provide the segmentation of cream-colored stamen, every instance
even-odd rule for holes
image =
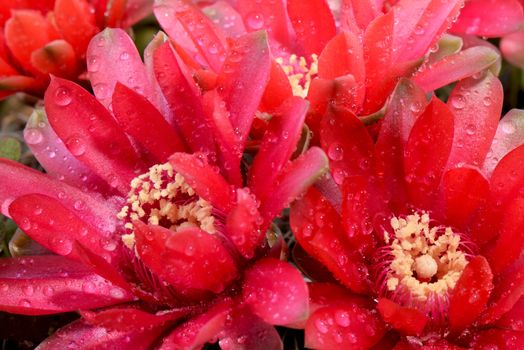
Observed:
[[[312,79],[318,74],[318,57],[315,53],[311,57],[311,64],[308,64],[306,58],[292,54],[287,61],[280,57],[275,60],[282,68],[288,77],[294,95],[299,97],[306,98],[307,96]]]
[[[181,174],[175,173],[170,163],[156,165],[150,168],[149,172],[141,175],[131,181],[131,187],[126,204],[117,215],[118,218],[125,221],[124,227],[130,232],[123,235],[122,240],[125,246],[131,249],[134,247],[135,237],[131,221],[140,220],[151,225],[161,225],[173,231],[189,227],[197,227],[211,234],[215,233],[215,218],[212,213],[213,208],[211,204],[201,198],[195,198],[195,193]]]
[[[422,302],[426,301],[429,295],[433,293],[442,294],[454,288],[467,263],[465,254],[459,249],[460,241],[460,236],[454,233],[451,228],[446,227],[442,233],[442,228],[430,226],[430,219],[427,213],[416,213],[403,218],[392,218],[390,224],[394,231],[394,237],[389,237],[389,234],[385,233],[385,243],[390,245],[392,254],[394,258],[390,265],[386,285],[389,291],[393,292],[400,288],[407,289],[415,299]]]

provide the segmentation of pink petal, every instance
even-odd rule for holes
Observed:
[[[522,145],[524,142],[524,112],[517,109],[513,109],[506,114],[499,123],[492,144],[485,161],[483,168],[488,175],[491,174],[501,159],[502,159],[511,151]]]
[[[124,302],[129,300],[133,297],[122,289],[113,285],[99,276],[93,273],[87,268],[71,260],[56,256],[49,255],[23,258],[0,259],[0,285],[2,292],[0,296],[0,309],[7,312],[32,315],[59,313],[81,309],[96,308]]]
[[[267,39],[267,35],[263,32],[256,32],[245,35],[237,40],[233,41],[222,70],[218,78],[218,90],[226,103],[226,107],[230,114],[231,124],[237,132],[242,145],[246,141],[256,112],[259,105],[269,79],[271,61],[270,56]]]
[[[419,209],[428,209],[432,207],[444,169],[446,163],[451,149],[453,138],[453,116],[448,108],[444,103],[434,97],[424,112],[416,121],[411,131],[404,153],[404,171],[406,175],[406,186],[409,198],[414,206]]]
[[[287,6],[288,14],[297,36],[297,41],[304,49],[306,54],[309,55],[315,54],[318,56],[328,42],[336,33],[336,29],[334,19],[327,3],[325,0],[311,0],[307,1],[295,0],[287,0]]]
[[[36,348],[39,350],[48,350],[65,349],[70,348],[91,350],[98,349],[127,350],[131,347],[135,350],[149,350],[152,346],[165,330],[164,326],[141,329],[136,329],[132,328],[125,331],[110,331],[102,327],[92,326],[87,323],[83,320],[78,320],[60,329]]]
[[[114,91],[112,102],[114,115],[122,129],[136,140],[155,158],[158,163],[164,163],[173,152],[185,151],[185,145],[176,132],[167,122],[156,108],[144,97],[133,90],[117,82]]]
[[[72,155],[66,147],[63,142],[56,134],[49,124],[47,117],[43,111],[35,110],[28,121],[24,130],[24,139],[29,148],[38,161],[50,176],[68,184],[80,188],[95,192],[107,193],[111,192],[107,183],[100,178],[95,174],[86,166]]]
[[[323,151],[316,147],[312,147],[305,153],[287,165],[283,170],[281,174],[277,179],[275,185],[275,189],[271,197],[261,204],[260,211],[266,223],[271,221],[279,212],[301,194],[328,170],[327,158]]]
[[[234,7],[225,1],[218,1],[206,7],[201,10],[211,19],[214,24],[220,27],[227,37],[238,38],[246,32],[246,28],[243,22],[243,18]],[[241,6],[240,1],[236,6]],[[265,3],[257,5],[262,5]]]
[[[220,71],[226,52],[226,44],[222,33],[213,24],[196,6],[185,0],[163,0],[155,2],[154,12],[162,27],[172,39],[191,50],[195,50],[211,69],[216,72]],[[179,42],[180,38],[182,38],[182,42]]]
[[[180,173],[199,196],[208,201],[216,208],[226,213],[231,205],[231,193],[229,184],[226,181],[217,171],[200,156],[195,154],[176,153],[170,158],[170,162],[175,170]]]
[[[0,159],[0,176],[3,180],[0,190],[0,196],[1,210],[3,214],[9,216],[8,209],[10,204],[16,198],[28,194],[41,194],[58,200],[67,208],[72,209],[76,206],[84,207],[80,216],[84,221],[97,224],[98,228],[105,231],[114,232],[116,223],[116,217],[117,209],[110,203],[88,194],[66,184],[53,179],[39,172],[15,162],[3,159]]]
[[[346,26],[350,28],[355,27],[365,30],[371,21],[381,14],[380,9],[377,5],[376,1],[372,0],[343,0],[341,7],[341,22]],[[351,21],[351,24],[347,23]]]
[[[147,266],[154,272],[171,284],[176,291],[182,294],[196,298],[199,293],[210,291],[216,293],[221,292],[232,279],[236,277],[237,269],[232,257],[219,239],[215,235],[209,234],[197,228],[189,228],[175,232],[159,226],[146,225],[139,221],[134,222],[136,238],[136,248],[140,257]],[[184,271],[183,275],[179,271]]]
[[[138,158],[136,153],[126,136],[106,109],[91,95],[79,86],[71,82],[54,77],[45,95],[45,105],[50,124],[72,154],[89,167],[109,184],[123,193],[127,193],[129,189],[129,183],[136,175],[136,170],[142,173],[145,167]]]
[[[69,257],[78,260],[79,258],[73,247],[75,240],[87,247],[94,253],[103,257],[109,261],[116,259],[115,251],[119,245],[107,233],[97,230],[82,220],[78,215],[85,209],[84,204],[76,203],[74,211],[64,207],[57,199],[38,194],[30,194],[16,198],[8,209],[13,219],[25,233],[29,235],[43,246],[57,254]]]
[[[153,88],[149,79],[144,65],[136,48],[134,43],[127,33],[121,29],[114,29],[108,28],[92,38],[87,51],[87,66],[89,77],[94,93],[97,98],[105,107],[110,109],[110,107],[115,86],[118,82],[137,91],[152,102],[155,102]]]
[[[172,48],[169,43],[165,43],[154,51],[154,69],[156,78],[169,105],[174,116],[174,120],[177,130],[185,141],[193,151],[214,151],[215,146],[212,131],[209,124],[205,118],[200,94],[187,68]]]
[[[330,160],[330,170],[336,183],[341,185],[347,177],[358,175],[369,178],[373,167],[374,159],[373,150],[374,146],[371,137],[367,131],[365,126],[352,112],[345,110],[332,109],[325,116],[321,123],[321,128],[320,135],[322,148],[323,148]]]
[[[485,37],[499,37],[510,33],[520,29],[524,19],[524,15],[522,5],[518,0],[469,0],[461,11],[460,16],[451,29],[452,32],[460,34],[472,34]]]
[[[242,292],[244,300],[251,308],[255,314],[270,324],[277,325],[283,325],[295,323],[305,320],[308,315],[308,289],[299,271],[287,263],[271,258],[267,258],[258,261],[256,264],[245,272]]]
[[[427,92],[433,91],[454,81],[463,79],[488,68],[499,59],[498,53],[494,50],[484,46],[476,46],[445,57],[441,60],[429,65],[415,75],[413,79],[415,83]]]
[[[290,97],[279,109],[273,116],[269,123],[258,152],[250,169],[249,186],[258,199],[262,201],[269,195],[268,191],[274,184],[275,179],[278,177],[282,169],[289,160],[294,151],[302,131],[303,124],[308,107],[308,103],[303,99],[296,97]]]
[[[505,59],[512,64],[522,69],[524,66],[524,30],[521,30],[510,34],[503,37],[500,43],[500,48],[502,52]]]
[[[453,22],[460,10],[463,4],[463,0],[400,0],[393,9],[395,15],[394,50],[399,61],[408,61],[417,59],[423,57],[433,45],[435,45],[440,38]]]
[[[488,71],[481,79],[469,78],[460,81],[455,87],[448,100],[448,106],[454,116],[454,139],[452,148],[449,157],[447,167],[452,168],[461,164],[466,164],[476,166],[482,165],[489,149],[496,131],[502,110],[503,94],[502,85],[499,80]]]
[[[344,348],[351,349],[369,349],[381,339],[385,332],[385,325],[376,312],[374,312],[355,305],[351,306],[325,307],[316,311],[308,320],[305,330],[305,347],[323,350]]]
[[[201,347],[208,342],[215,340],[217,336],[223,329],[227,319],[230,315],[232,306],[231,300],[218,303],[205,312],[193,318],[176,328],[168,335],[164,339],[158,350],[187,349],[195,349]]]
[[[398,84],[387,107],[385,116],[383,120],[376,145],[375,153],[376,161],[376,173],[383,174],[381,178],[386,197],[389,198],[390,206],[393,210],[400,210],[406,206],[407,196],[404,180],[405,176],[403,164],[404,150],[407,143],[410,132],[416,120],[425,109],[428,103],[424,92],[417,86],[407,79],[402,79]]]

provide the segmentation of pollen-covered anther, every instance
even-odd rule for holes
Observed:
[[[197,227],[206,232],[212,234],[216,232],[212,205],[196,195],[195,191],[188,185],[183,176],[175,172],[170,163],[156,165],[150,168],[149,172],[141,175],[131,181],[131,187],[126,204],[116,216],[124,222],[124,226],[129,232],[121,237],[124,245],[131,249],[134,245],[134,235],[132,221],[139,220],[151,225],[159,225],[174,231],[189,227]]]
[[[424,302],[432,295],[444,295],[454,288],[468,262],[465,253],[460,249],[461,237],[448,227],[431,227],[428,213],[416,213],[403,218],[392,218],[390,223],[395,235],[385,240],[390,247],[393,258],[389,267],[386,281],[387,289],[393,293],[397,291],[408,292],[411,297],[419,302]]]
[[[277,58],[276,61],[282,68],[288,77],[292,88],[293,94],[300,97],[305,98],[307,97],[311,81],[318,75],[318,56],[315,54],[312,55],[309,64],[305,57],[299,57],[293,53],[287,60],[281,57]]]

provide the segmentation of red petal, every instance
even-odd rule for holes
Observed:
[[[371,311],[354,305],[352,306],[325,307],[318,310],[310,317],[306,325],[305,332],[305,347],[322,350],[335,349],[369,349],[381,339],[385,332],[385,325],[375,311]]]
[[[524,229],[524,198],[521,196],[514,199],[505,207],[501,221],[498,239],[486,249],[486,256],[495,274],[499,273],[521,256],[524,248],[524,236],[522,233]]]
[[[459,82],[451,94],[448,100],[448,105],[454,116],[454,140],[447,166],[450,168],[460,164],[467,164],[475,166],[481,166],[489,149],[496,131],[502,109],[503,93],[502,85],[499,80],[488,71],[485,76],[480,79],[468,78]]]
[[[512,64],[522,69],[524,66],[524,30],[520,30],[520,31],[507,35],[503,37],[500,43],[500,48],[502,52],[505,59]]]
[[[341,7],[341,21],[343,25],[348,27],[347,29],[355,28],[357,25],[361,30],[365,30],[371,21],[381,14],[379,6],[382,6],[377,1],[371,0],[343,0]]]
[[[176,153],[170,158],[170,162],[175,170],[180,173],[199,196],[208,201],[216,208],[226,213],[230,207],[232,199],[229,185],[225,179],[210,165],[206,161],[202,160],[200,156],[195,154]]]
[[[468,327],[485,309],[489,297],[493,289],[493,275],[489,265],[485,258],[481,256],[477,256],[469,262],[456,284],[451,294],[448,317],[450,329],[455,332],[459,332]]]
[[[56,0],[53,13],[59,31],[65,40],[71,43],[79,57],[84,57],[87,48],[90,40],[99,30],[96,25],[96,21],[94,13],[94,8],[85,0]]]
[[[118,244],[107,233],[96,230],[77,216],[77,213],[81,213],[85,205],[81,202],[75,204],[75,212],[66,208],[57,200],[47,196],[36,194],[30,194],[18,198],[10,205],[9,211],[13,219],[24,232],[48,249],[60,255],[67,256],[71,258],[78,259],[77,255],[73,248],[74,241],[77,241],[86,246],[93,252],[103,257],[109,261],[116,258],[115,254]]]
[[[370,177],[374,162],[373,151],[374,145],[372,140],[364,125],[354,114],[346,110],[333,109],[322,119],[320,135],[322,148],[323,148],[330,160],[330,170],[336,183],[341,185],[347,177],[354,176],[362,176],[367,179]]]
[[[299,271],[287,263],[271,258],[267,258],[258,261],[256,264],[245,272],[242,292],[245,302],[249,304],[254,313],[270,324],[277,325],[285,325],[299,322],[305,320],[308,315],[308,289],[304,280]]]
[[[347,307],[356,305],[363,308],[370,309],[374,308],[374,302],[372,299],[365,296],[357,295],[337,284],[329,283],[309,283],[308,285],[310,297],[310,314],[314,313],[318,308],[329,306],[345,306]]]
[[[75,56],[74,48],[67,42],[63,40],[54,40],[43,47],[34,51],[31,55],[31,64],[43,74],[51,74],[71,79],[75,79],[78,74],[79,69],[76,54]]]
[[[263,201],[266,197],[271,195],[268,190],[274,186],[274,181],[279,175],[282,169],[290,159],[301,134],[303,124],[308,107],[308,103],[304,100],[298,97],[291,97],[280,107],[278,112],[274,114],[268,125],[258,152],[254,160],[250,170],[249,187],[259,200]]]
[[[473,75],[489,67],[499,59],[499,54],[494,50],[485,46],[476,46],[445,57],[441,60],[427,66],[416,74],[412,80],[427,92],[430,92],[455,81],[460,80]]]
[[[96,308],[124,302],[133,298],[126,291],[113,285],[99,276],[93,273],[87,268],[71,260],[56,256],[36,256],[28,258],[12,258],[0,260],[0,284],[2,292],[0,296],[0,309],[7,312],[32,315],[59,313],[81,309]]]
[[[340,223],[340,217],[326,200],[314,189],[310,189],[306,195],[291,207],[290,223],[297,240],[306,252],[326,266],[341,283],[357,293],[365,293],[368,289],[369,278],[367,268],[361,258],[348,243],[345,238],[346,234]]]
[[[521,28],[521,25],[524,20],[524,15],[522,5],[518,0],[471,0],[466,2],[465,6],[461,11],[460,16],[450,31],[461,34],[472,34],[485,37],[499,37],[517,30]]]
[[[105,107],[110,109],[115,86],[119,82],[124,85],[133,89],[154,103],[155,99],[153,88],[149,79],[148,74],[132,39],[123,30],[106,28],[104,31],[93,37],[89,45],[87,55],[87,66],[89,77],[94,93],[97,98]]]
[[[411,131],[404,154],[404,169],[406,176],[406,185],[409,197],[414,206],[419,209],[428,209],[432,207],[451,147],[453,139],[453,116],[445,104],[434,97],[424,112],[416,121]]]
[[[254,118],[269,79],[271,62],[267,39],[265,32],[254,32],[246,35],[232,42],[231,47],[228,53],[223,69],[218,78],[218,90],[226,103],[226,107],[230,114],[231,123],[243,145],[246,141]]]
[[[125,3],[124,17],[122,20],[121,26],[124,28],[130,27],[146,17],[152,13],[152,6],[155,0],[126,0]]]
[[[205,312],[189,320],[173,330],[169,335],[165,337],[158,350],[189,349],[196,349],[202,346],[209,341],[216,339],[216,337],[223,329],[227,319],[230,316],[232,304],[229,300],[215,305]]]
[[[171,284],[176,291],[189,296],[196,297],[198,293],[210,291],[216,293],[221,292],[232,279],[236,277],[237,271],[235,263],[227,250],[215,235],[209,234],[196,228],[190,228],[175,232],[159,226],[146,225],[138,221],[134,223],[136,238],[136,248],[140,257],[147,266],[154,272]]]
[[[206,61],[207,65],[216,72],[220,71],[226,52],[226,46],[225,41],[222,35],[209,19],[194,5],[190,1],[182,0],[165,0],[156,3],[154,9],[155,14],[162,27],[174,41],[180,44],[179,40],[182,39],[182,46],[193,45],[188,49],[196,49],[201,58]]]
[[[309,186],[310,186],[328,170],[327,158],[323,151],[316,147],[312,147],[305,153],[298,158],[288,164],[277,179],[275,185],[273,195],[261,204],[260,211],[267,224],[284,208],[290,204],[293,200],[306,191]]]
[[[521,297],[519,301],[513,306],[511,310],[504,314],[496,323],[497,328],[510,329],[516,331],[524,331],[524,297]]]
[[[508,330],[491,329],[479,332],[476,335],[473,346],[472,348],[476,350],[490,349],[511,350],[516,349],[520,349],[524,348],[524,332],[520,332]]]
[[[390,202],[390,207],[394,210],[401,210],[405,207],[407,202],[405,185],[404,180],[405,177],[403,164],[404,150],[411,130],[417,118],[426,108],[427,102],[424,92],[409,80],[403,79],[398,84],[387,107],[385,116],[382,123],[375,150],[377,174],[383,174],[380,179],[383,183],[385,193]]]
[[[288,14],[296,34],[298,43],[304,48],[306,54],[310,55],[314,54],[319,55],[330,39],[336,35],[336,28],[333,16],[326,1],[324,0],[310,0],[306,1],[298,0],[287,0],[287,6]]]
[[[109,331],[102,327],[91,326],[82,320],[78,320],[60,329],[38,346],[38,350],[51,350],[72,348],[91,350],[98,349],[127,350],[131,347],[137,350],[146,350],[151,348],[158,338],[165,330],[164,326],[140,329],[131,328],[126,331]]]
[[[385,322],[391,325],[395,329],[405,335],[417,336],[421,335],[428,321],[428,317],[416,309],[401,306],[386,298],[380,298],[378,301],[377,308]]]
[[[176,309],[167,311],[163,311],[156,314],[152,314],[137,308],[129,307],[125,307],[121,308],[114,308],[96,312],[85,311],[80,313],[86,322],[94,326],[102,327],[110,331],[126,331],[130,329],[141,329],[150,328],[165,324],[167,322],[173,321],[185,316],[189,313],[189,309]]]
[[[205,117],[200,94],[186,67],[171,47],[169,43],[165,43],[154,51],[154,70],[156,78],[169,105],[173,114],[177,116],[174,121],[180,134],[193,151],[213,151],[215,146],[212,131]]]
[[[114,115],[121,127],[136,140],[151,154],[152,154],[158,163],[165,163],[169,156],[175,152],[184,151],[185,147],[175,130],[170,126],[157,109],[144,97],[133,90],[117,82],[113,96],[113,107]]]
[[[484,169],[487,174],[491,174],[501,159],[502,159],[510,152],[524,143],[524,125],[523,121],[524,112],[517,109],[512,109],[502,119],[499,124],[490,149],[484,165]]]
[[[466,223],[480,206],[485,203],[489,195],[489,184],[485,177],[475,168],[456,168],[447,171],[443,176],[442,185],[444,193],[444,208],[446,218],[451,225],[462,229]]]
[[[276,109],[286,100],[293,95],[291,86],[289,80],[287,76],[280,65],[276,62],[272,60],[269,80],[267,84],[266,89],[262,98],[260,110],[265,110],[271,112]]]
[[[129,189],[129,183],[135,176],[137,169],[143,173],[144,167],[126,136],[106,109],[91,95],[79,86],[71,82],[54,77],[45,95],[45,105],[50,123],[57,134],[64,142],[71,153],[78,159],[88,166],[98,175],[122,193],[127,193]]]
[[[127,0],[108,0],[107,3],[106,8],[104,12],[105,22],[106,27],[117,27],[121,26],[122,18],[123,18]]]
[[[51,32],[51,28],[49,24],[39,11],[27,10],[18,10],[13,12],[12,17],[5,23],[5,40],[8,47],[12,54],[25,69],[31,72],[37,72],[30,62],[32,52],[42,47],[52,40],[56,39]]]

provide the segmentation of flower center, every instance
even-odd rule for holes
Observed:
[[[127,199],[127,203],[118,214],[118,218],[125,222],[124,226],[129,233],[122,235],[122,241],[128,248],[133,249],[135,240],[132,221],[139,220],[151,225],[159,225],[174,231],[189,227],[198,227],[202,230],[211,234],[216,232],[213,208],[211,204],[197,196],[194,191],[187,183],[182,175],[175,172],[169,163],[152,166],[148,172],[137,177],[131,181],[131,188]]]
[[[311,63],[308,63],[305,57],[299,57],[293,53],[287,60],[281,57],[277,58],[276,61],[282,68],[288,77],[294,94],[295,95],[306,99],[312,79],[316,77],[318,73],[318,57],[315,53],[311,57]]]

